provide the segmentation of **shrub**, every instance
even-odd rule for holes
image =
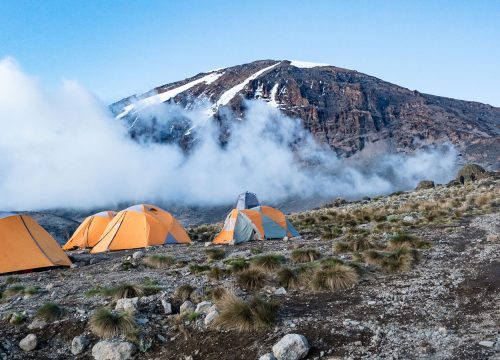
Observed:
[[[329,290],[334,291],[334,290],[346,288],[351,286],[358,282],[358,275],[356,271],[352,268],[344,265],[337,265],[324,268],[323,267],[315,271],[311,280],[311,285],[312,289],[317,291],[322,290]]]
[[[248,291],[255,291],[261,289],[264,285],[267,279],[266,274],[262,270],[255,268],[249,268],[238,273],[236,281],[239,286],[244,289]]]
[[[203,264],[201,265],[195,264],[191,264],[189,267],[190,272],[194,274],[197,274],[209,271],[211,266]]]
[[[62,317],[65,313],[64,309],[57,304],[52,302],[48,302],[38,308],[37,313],[36,311],[36,316],[43,319],[47,321],[53,321],[58,319]]]
[[[280,265],[285,261],[285,257],[281,255],[277,254],[265,254],[267,255],[263,255],[257,256],[251,259],[252,264],[267,270],[274,270],[282,266]]]
[[[208,248],[210,249],[206,249],[205,252],[207,256],[209,262],[215,261],[216,260],[220,260],[224,258],[225,254],[224,250],[215,248]]]
[[[259,330],[268,328],[276,322],[279,305],[275,302],[268,302],[256,297],[247,302],[233,294],[226,294],[218,303],[219,315],[215,321],[215,324],[225,329],[238,331],[242,332]]]
[[[182,301],[185,301],[189,299],[191,294],[195,289],[195,288],[188,284],[183,284],[176,288],[176,289],[174,293],[174,297]]]
[[[144,260],[143,264],[149,267],[158,269],[165,268],[169,267],[175,264],[176,259],[172,256],[163,255],[159,254],[155,254],[147,256]]]
[[[225,261],[225,263],[229,268],[232,272],[236,273],[243,270],[247,269],[249,266],[249,264],[245,259],[236,257],[236,258],[229,259]]]
[[[320,254],[317,250],[313,249],[297,249],[293,251],[292,250],[291,257],[292,261],[296,263],[311,262],[316,260],[320,258]]]
[[[90,320],[90,330],[96,335],[103,338],[108,338],[120,335],[126,335],[134,332],[136,325],[133,315],[127,312],[115,312],[106,308],[102,308],[95,311]]]

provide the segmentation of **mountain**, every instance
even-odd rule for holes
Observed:
[[[311,132],[317,141],[327,144],[341,157],[350,157],[367,147],[397,152],[411,152],[429,144],[452,142],[461,152],[465,161],[473,161],[492,168],[498,168],[500,161],[500,108],[476,102],[465,101],[425,94],[402,87],[359,72],[328,65],[294,61],[259,60],[251,63],[205,72],[184,80],[160,86],[144,94],[130,96],[111,105],[110,109],[118,119],[129,123],[131,136],[159,142],[175,142],[187,150],[196,140],[193,124],[182,114],[174,114],[174,122],[163,124],[147,111],[152,105],[164,102],[176,103],[189,110],[200,102],[206,102],[206,114],[221,125],[221,141],[227,136],[225,122],[227,118],[225,108],[230,108],[237,117],[242,117],[245,110],[244,99],[261,99],[290,116],[301,119],[305,128]]]

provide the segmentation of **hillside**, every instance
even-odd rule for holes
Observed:
[[[306,359],[371,358],[406,358],[495,359],[500,355],[500,338],[498,333],[500,294],[500,219],[498,211],[500,179],[493,174],[474,183],[453,184],[353,202],[337,201],[315,210],[290,214],[289,219],[301,233],[303,237],[280,241],[255,241],[236,246],[206,246],[221,224],[205,225],[189,229],[191,236],[199,241],[190,246],[153,247],[139,251],[124,251],[92,255],[85,251],[70,252],[76,267],[0,277],[0,359],[107,359],[104,355],[115,350],[116,359],[146,359],[256,359],[271,351],[273,345],[287,333],[303,334],[309,343]],[[118,310],[117,330],[110,341],[104,341],[103,324],[110,327],[108,313],[102,307]],[[241,316],[240,307],[253,306],[250,315]],[[238,297],[227,297],[226,292]]]
[[[300,118],[305,128],[311,132],[318,141],[326,144],[340,156],[349,157],[370,146],[370,150],[404,152],[409,152],[427,145],[451,142],[460,150],[467,162],[476,162],[491,168],[498,168],[500,161],[500,152],[497,143],[500,137],[500,109],[484,104],[425,94],[398,86],[359,72],[328,65],[291,61],[260,60],[250,63],[199,74],[191,78],[160,86],[144,94],[131,96],[112,104],[110,108],[117,118],[129,123],[134,138],[177,143],[188,150],[196,140],[196,130],[188,119],[178,115],[173,124],[166,127],[147,110],[153,106],[164,102],[175,103],[189,110],[199,106],[206,107],[205,115],[219,124],[222,144],[230,136],[228,122],[245,115],[245,99],[261,99],[289,116]],[[231,109],[234,115],[227,115],[226,108]]]

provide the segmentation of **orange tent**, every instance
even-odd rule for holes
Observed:
[[[149,246],[180,243],[190,243],[191,241],[182,225],[168,212],[156,206],[145,204],[140,204],[128,208],[119,212],[107,226],[98,242],[91,251],[91,253],[98,253],[108,251],[141,248]]]
[[[76,230],[73,235],[63,247],[64,250],[71,250],[77,248],[83,249],[86,248],[92,248],[98,242],[106,227],[116,214],[114,211],[103,211],[90,216],[85,219]]]
[[[235,244],[245,242],[250,240],[277,239],[281,239],[285,237],[296,237],[300,236],[291,223],[286,219],[284,214],[280,210],[267,206],[259,206],[251,209],[242,209],[244,210],[233,209],[228,215],[225,221],[223,229],[215,238],[213,242],[217,244]]]
[[[16,272],[17,271],[56,266],[71,266],[71,262],[54,238],[46,231],[34,220],[30,216],[11,213],[0,212],[0,273]]]

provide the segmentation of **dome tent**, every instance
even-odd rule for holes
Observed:
[[[296,237],[300,236],[296,230],[281,211],[268,206],[259,206],[254,208],[241,210],[233,209],[226,218],[222,231],[214,238],[213,242],[217,244],[237,244],[252,240],[275,239],[281,239],[287,237]]]
[[[257,198],[256,194],[246,191],[246,192],[239,195],[236,203],[235,208],[238,210],[251,209],[251,208],[259,206],[260,204]]]
[[[182,225],[168,212],[156,206],[147,204],[141,204],[132,206],[119,212],[107,226],[98,242],[91,251],[91,253],[98,253],[108,251],[142,248],[148,246],[183,243],[190,243],[191,241]]]
[[[62,266],[71,266],[71,261],[61,248],[55,239],[32,218],[27,215],[16,214],[7,212],[0,212],[0,274],[5,273],[49,267]]]
[[[86,218],[80,225],[68,241],[63,247],[64,250],[71,250],[77,248],[83,249],[86,248],[92,248],[98,242],[106,227],[116,214],[114,211],[102,211]]]

